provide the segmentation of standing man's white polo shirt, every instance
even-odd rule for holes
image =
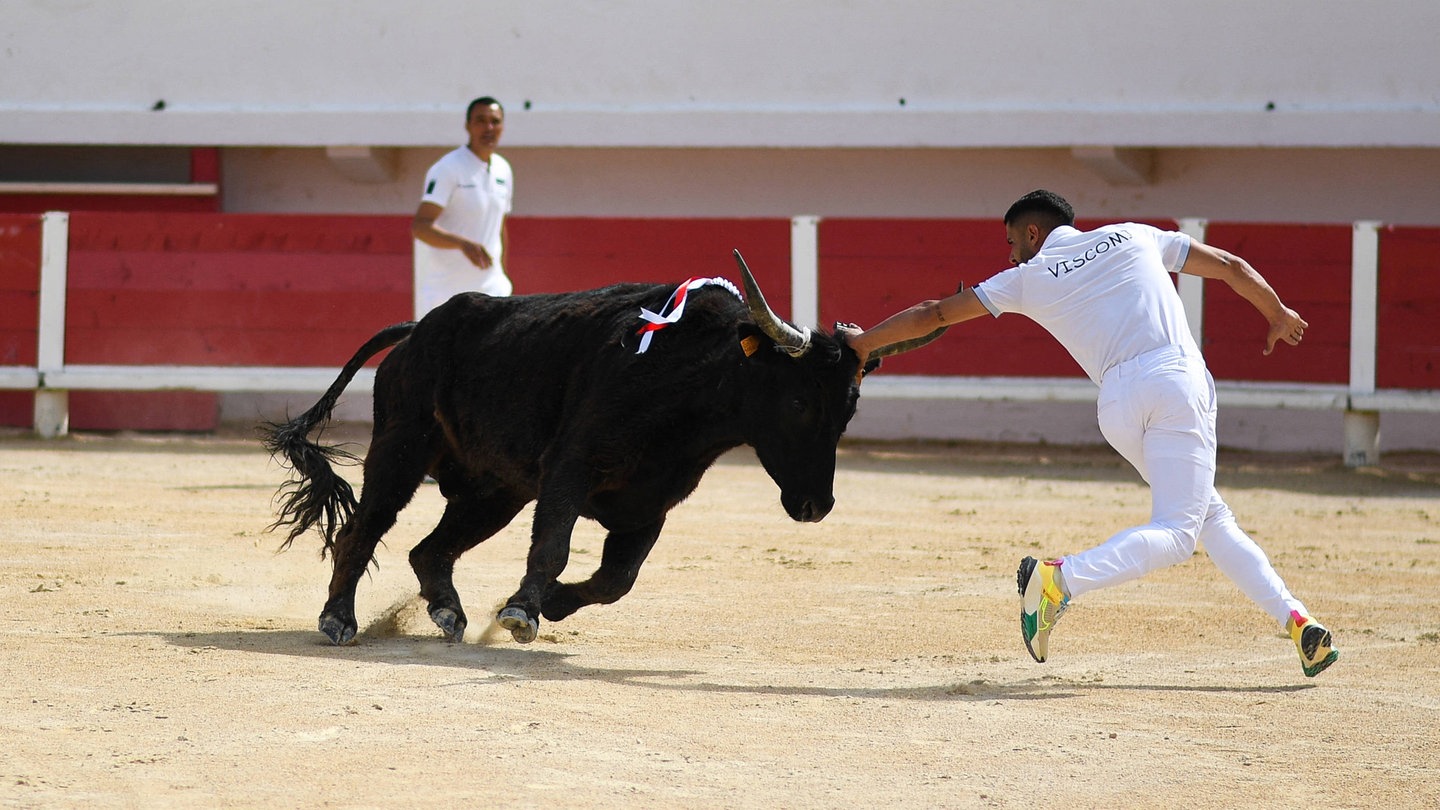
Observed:
[[[417,239],[414,248],[415,284],[415,314],[418,318],[459,292],[477,291],[496,296],[507,296],[513,291],[513,285],[504,271],[501,234],[505,216],[513,209],[513,175],[510,165],[500,154],[493,154],[488,165],[465,145],[443,156],[427,173],[422,200],[444,208],[434,223],[442,229],[480,244],[493,259],[492,267],[483,270],[474,265],[461,250],[435,248]]]

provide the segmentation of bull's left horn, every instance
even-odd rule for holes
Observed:
[[[871,352],[867,362],[879,360],[883,358],[917,349],[941,337],[947,330],[949,326],[943,326],[921,337],[906,340],[880,347]],[[957,286],[956,294],[962,293],[965,287],[963,281]]]
[[[868,360],[876,360],[917,349],[941,337],[949,327],[941,327],[926,335],[906,340],[880,347],[871,352]]]
[[[797,329],[778,317],[768,305],[740,252],[736,248],[734,255],[742,275],[746,293],[746,299],[752,318],[758,327],[783,350],[792,357],[800,357],[810,349],[811,335],[809,328]]]

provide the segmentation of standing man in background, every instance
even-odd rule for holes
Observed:
[[[424,192],[411,226],[414,239],[414,312],[416,320],[457,293],[477,291],[494,296],[509,296],[514,288],[502,265],[508,257],[508,237],[505,218],[512,209],[513,173],[507,161],[495,152],[504,129],[504,110],[499,101],[486,95],[469,103],[466,114],[467,144],[444,155],[427,171]]]

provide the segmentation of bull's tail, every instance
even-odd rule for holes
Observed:
[[[334,471],[332,462],[354,462],[356,456],[338,447],[322,446],[308,437],[311,433],[327,424],[338,398],[364,364],[377,353],[402,341],[414,331],[415,321],[385,327],[357,350],[319,401],[301,415],[285,423],[265,423],[261,432],[264,446],[282,465],[293,471],[290,479],[277,491],[278,517],[268,530],[287,529],[288,535],[281,548],[288,548],[295,538],[317,525],[324,539],[322,556],[334,550],[335,534],[353,514],[357,502],[350,484]]]

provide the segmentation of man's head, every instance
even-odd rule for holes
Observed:
[[[1062,196],[1047,190],[1035,190],[1023,196],[1009,207],[1004,217],[1007,241],[1011,246],[1010,260],[1016,265],[1030,260],[1037,254],[1045,239],[1055,229],[1061,226],[1073,226],[1075,220],[1074,209]]]
[[[466,120],[466,129],[469,135],[469,148],[487,161],[498,144],[504,128],[504,110],[499,101],[489,96],[474,99],[467,107]]]

